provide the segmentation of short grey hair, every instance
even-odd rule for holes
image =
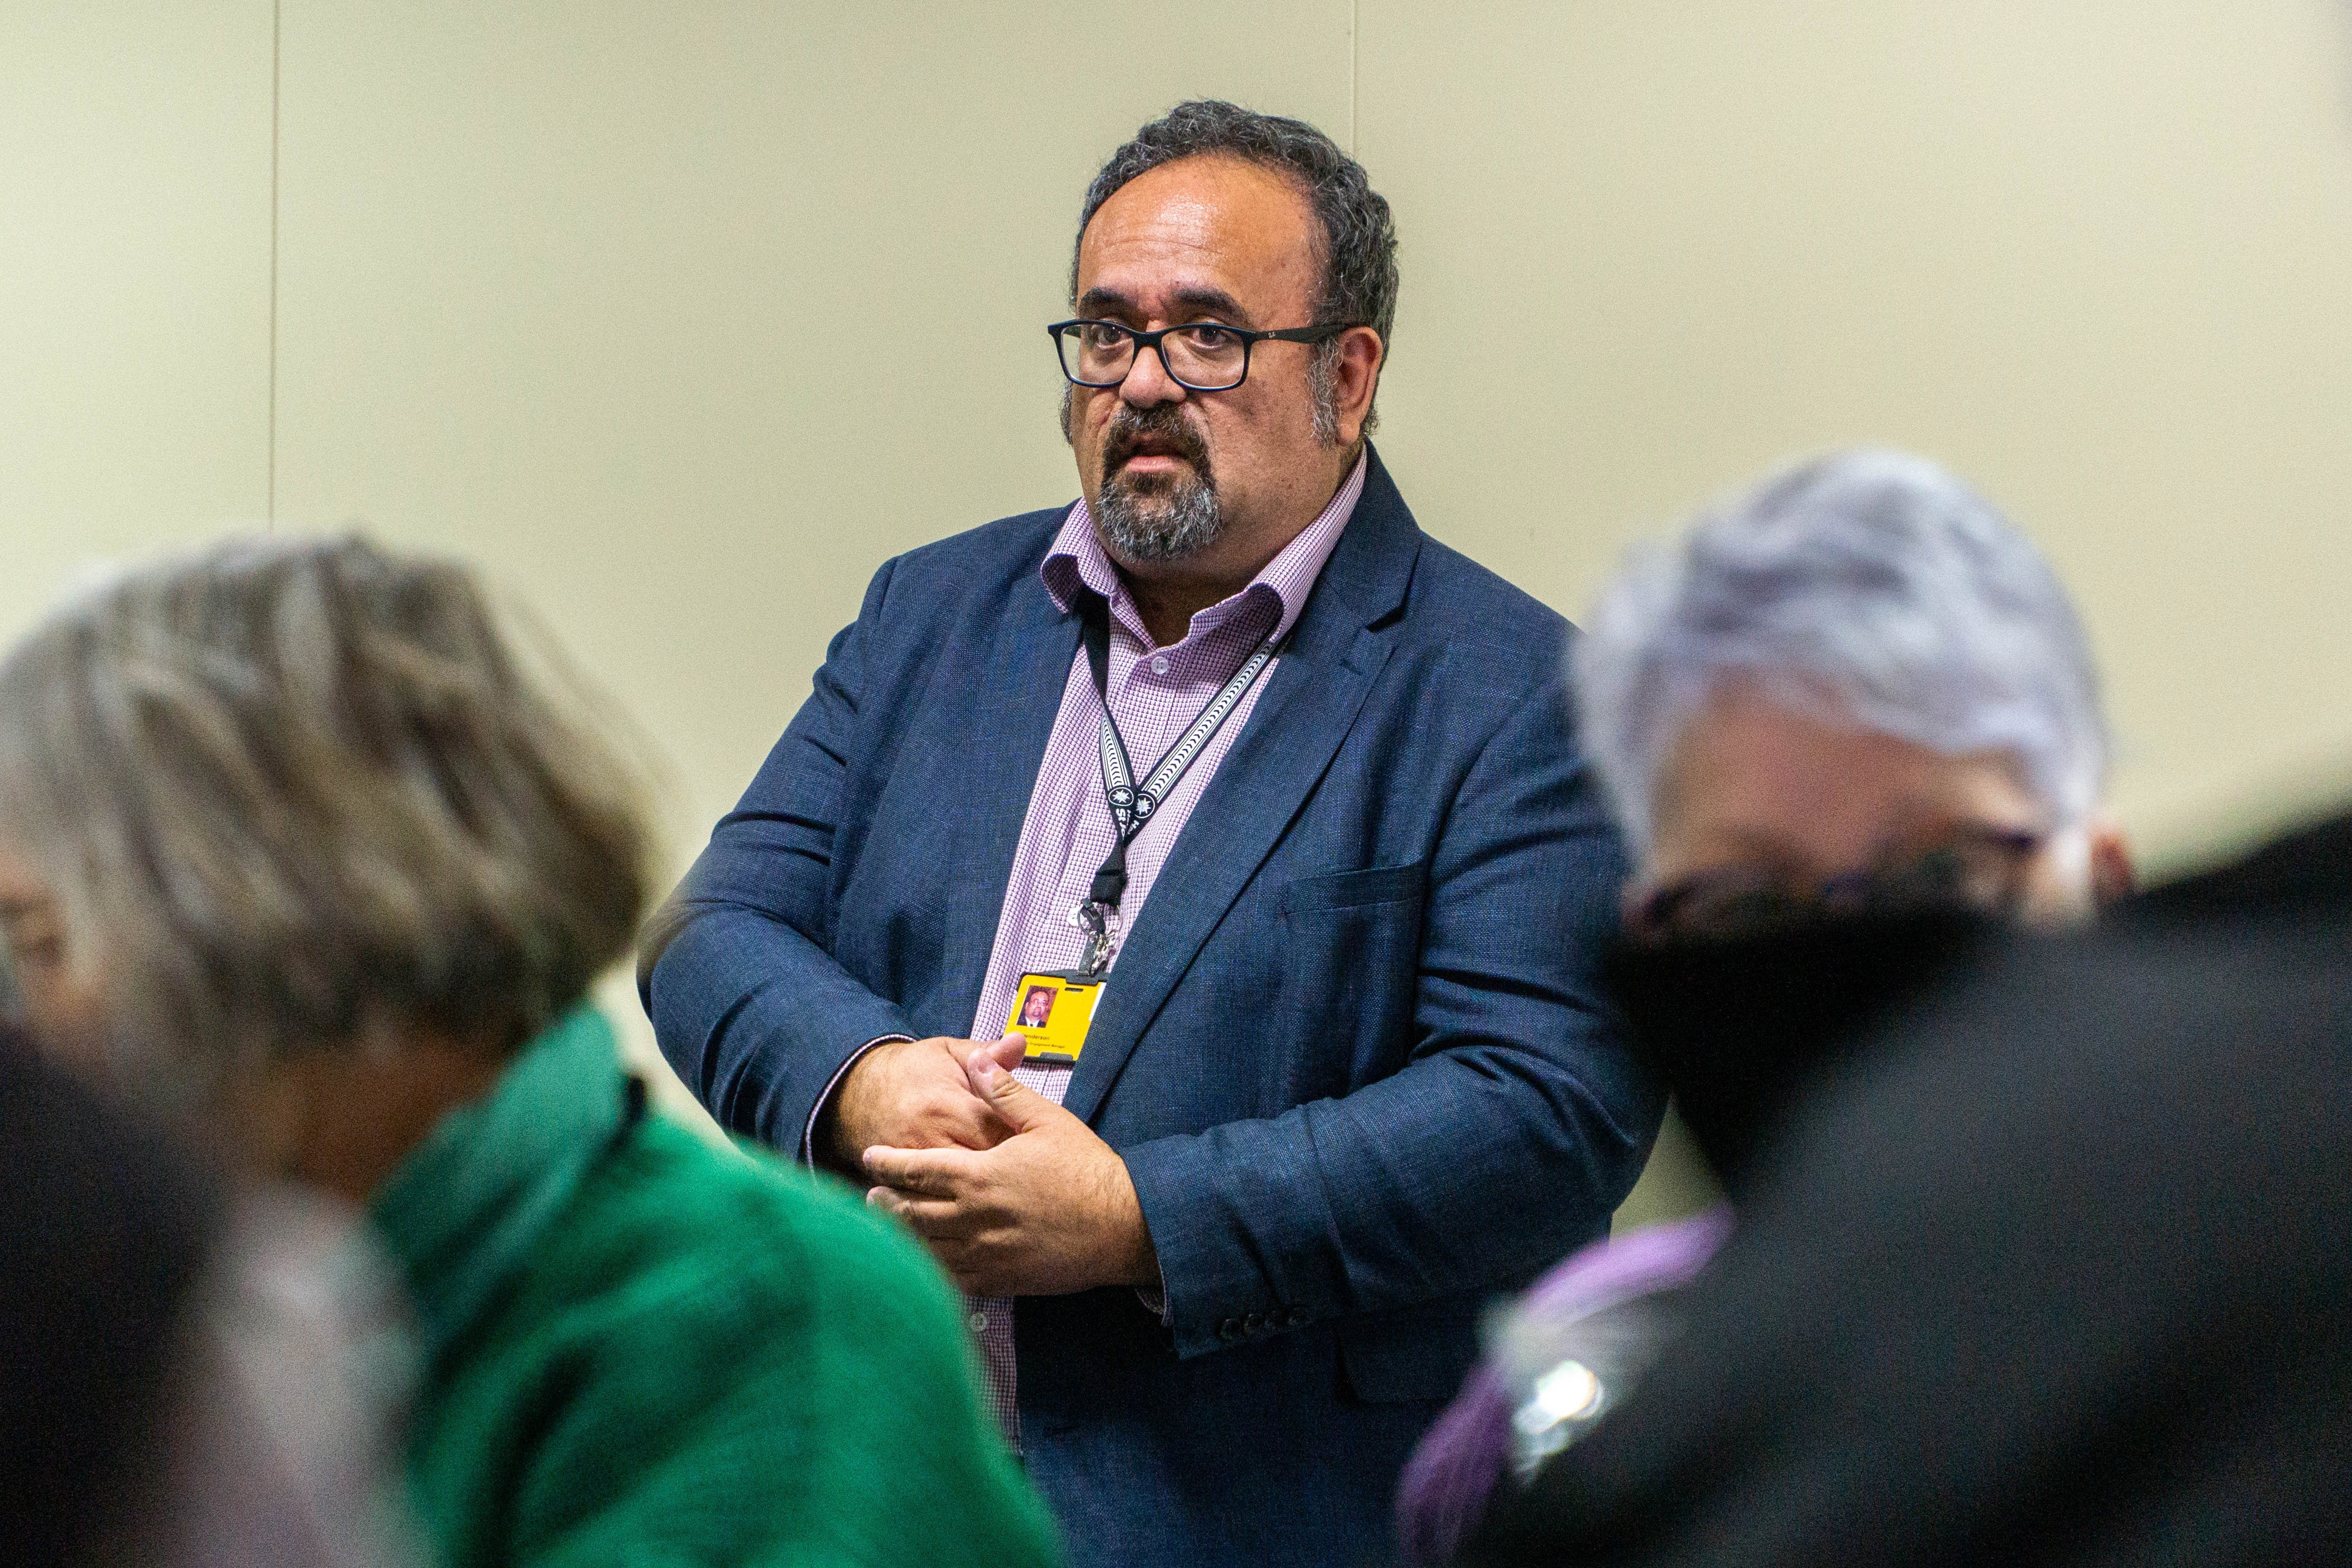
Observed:
[[[1311,324],[1368,327],[1377,331],[1384,346],[1391,342],[1399,288],[1395,230],[1390,203],[1371,187],[1363,167],[1323,132],[1300,120],[1260,113],[1221,100],[1186,100],[1141,128],[1101,168],[1085,195],[1071,265],[1070,295],[1076,306],[1078,247],[1095,214],[1119,188],[1155,168],[1192,157],[1220,155],[1239,159],[1286,177],[1306,195],[1321,232],[1322,275]],[[1328,398],[1328,386],[1338,347],[1326,343],[1310,363],[1323,380],[1318,384],[1318,409]],[[1373,426],[1369,409],[1365,427]]]
[[[533,671],[504,636],[471,573],[451,560],[387,552],[358,539],[278,539],[237,540],[129,574],[55,613],[0,662],[0,822],[58,896],[69,964],[101,985],[117,1047],[157,1054],[117,1064],[184,1109],[282,1054],[364,1041],[384,1028],[422,1025],[509,1049],[574,1005],[632,940],[651,873],[641,771],[604,742],[547,653]]]
[[[1899,452],[1862,448],[1799,464],[1696,521],[1677,543],[1640,548],[1598,599],[1571,659],[1584,742],[1636,852],[1648,847],[1659,772],[1687,724],[1727,683],[1751,682],[1773,701],[1953,755],[2008,752],[2057,828],[2080,825],[2097,806],[2109,749],[2096,673],[2083,626],[2058,577],[2027,539],[1988,500],[1937,465]]]

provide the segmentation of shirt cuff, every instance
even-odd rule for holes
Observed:
[[[911,1043],[914,1037],[901,1033],[878,1037],[864,1044],[841,1065],[817,1099],[803,1130],[799,1154],[802,1163],[813,1170],[820,1168],[814,1144],[814,1129],[852,1068],[875,1047],[885,1043]]]

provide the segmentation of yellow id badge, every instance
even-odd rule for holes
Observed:
[[[1103,976],[1087,976],[1072,973],[1023,973],[1015,988],[1006,1032],[1022,1036],[1026,1043],[1024,1063],[1032,1066],[1074,1066],[1079,1058],[1104,983]]]

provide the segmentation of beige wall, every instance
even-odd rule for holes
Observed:
[[[1355,146],[1400,213],[1405,285],[1381,446],[1426,527],[1573,614],[1629,541],[1784,456],[1837,442],[1891,440],[1952,461],[2014,509],[2076,586],[2108,668],[2122,747],[2117,808],[2158,860],[2178,860],[2351,771],[2352,657],[2339,606],[2352,566],[2352,27],[2333,0],[1625,1],[1436,7],[1397,0],[1208,1],[1171,15],[1090,5],[347,4],[16,0],[0,16],[0,631],[22,626],[81,563],[247,524],[341,526],[468,552],[550,621],[669,759],[675,847],[682,858],[754,768],[874,568],[893,551],[1073,493],[1046,342],[1084,180],[1122,133],[1180,96],[1209,92],[1310,118]]]
[[[89,562],[265,521],[269,480],[271,247],[271,13],[268,0],[194,8],[171,4],[33,4],[0,3],[0,637],[12,636]]]

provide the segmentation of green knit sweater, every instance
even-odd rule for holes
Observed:
[[[375,1194],[372,1215],[415,1295],[425,1363],[407,1458],[414,1501],[448,1568],[725,1564],[1047,1564],[1061,1561],[1052,1525],[978,1404],[969,1345],[946,1283],[915,1245],[846,1194],[757,1153],[730,1154],[646,1109],[642,1087],[624,1075],[607,1023],[583,1006],[525,1048],[487,1099],[450,1113]]]

